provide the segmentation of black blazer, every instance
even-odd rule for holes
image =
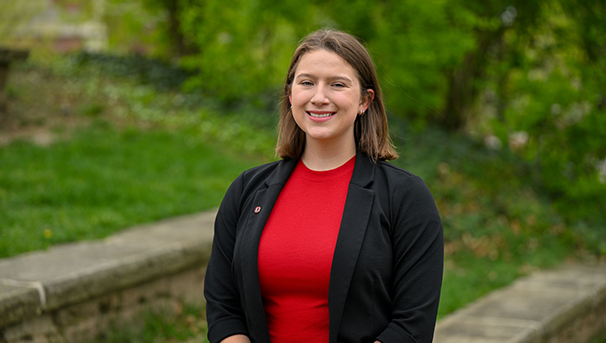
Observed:
[[[350,182],[332,264],[329,285],[329,343],[350,342],[371,343],[378,340],[384,343],[428,343],[432,342],[439,300],[443,269],[443,229],[435,203],[425,183],[418,177],[386,162],[374,162],[362,153],[358,152],[352,177]],[[218,342],[230,335],[247,334],[253,342],[269,342],[269,334],[260,291],[257,262],[259,241],[266,222],[281,190],[296,165],[297,160],[282,160],[254,168],[243,173],[229,187],[218,212],[215,223],[215,233],[211,255],[206,272],[204,293],[207,300],[208,337],[211,343]]]

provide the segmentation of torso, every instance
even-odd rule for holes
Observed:
[[[327,342],[329,329],[328,290],[332,260],[348,189],[356,158],[352,159],[337,169],[321,172],[310,170],[300,161],[282,190],[266,224],[260,241],[258,258],[260,285],[272,343],[277,342]]]

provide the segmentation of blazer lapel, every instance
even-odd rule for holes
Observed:
[[[363,153],[358,152],[352,178],[350,182],[342,219],[332,263],[329,290],[329,342],[337,342],[337,336],[349,287],[366,231],[374,200],[374,192],[367,188],[374,178],[375,164]]]
[[[243,289],[241,295],[247,309],[247,319],[250,329],[256,333],[252,336],[259,342],[270,342],[269,334],[260,289],[258,270],[258,252],[259,242],[264,228],[273,207],[284,185],[297,163],[297,160],[283,160],[265,181],[266,188],[259,189],[254,196],[252,202],[247,202],[248,208],[244,208],[243,211],[248,211],[248,220],[238,244],[241,250],[240,260]]]

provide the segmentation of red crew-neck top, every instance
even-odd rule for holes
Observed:
[[[355,156],[342,166],[332,170],[319,172],[311,170],[300,160],[279,195],[262,234],[259,246],[258,263],[260,286],[272,343],[327,342],[329,335],[328,291],[332,261],[348,189],[355,163]]]

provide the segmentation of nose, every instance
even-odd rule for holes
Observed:
[[[327,98],[326,93],[325,86],[321,84],[319,84],[316,88],[313,96],[311,100],[311,103],[317,106],[323,105],[327,105],[329,103],[329,99]]]

